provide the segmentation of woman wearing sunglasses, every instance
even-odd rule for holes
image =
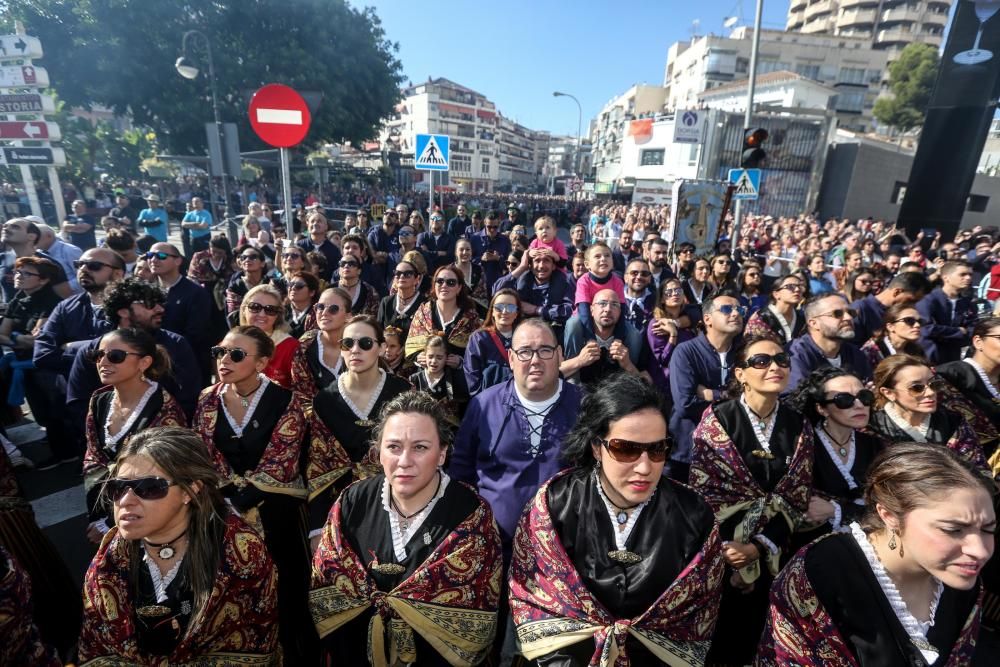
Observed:
[[[941,405],[938,393],[941,383],[932,367],[923,359],[904,354],[897,354],[886,358],[875,368],[874,385],[876,396],[875,411],[870,423],[870,429],[888,447],[897,442],[924,442],[946,446],[988,475],[983,449],[970,425],[962,415]]]
[[[994,550],[996,515],[993,508],[994,485],[950,451],[924,444],[903,442],[884,450],[873,463],[864,494],[866,506],[863,516],[847,530],[816,541],[797,553],[774,583],[766,626],[755,664],[764,667],[818,667],[994,664],[977,646],[982,611],[982,574]]]
[[[978,321],[972,332],[972,343],[973,355],[960,361],[948,362],[937,366],[937,375],[947,382],[940,390],[941,401],[947,407],[963,415],[974,429],[987,459],[995,469],[996,463],[995,456],[1000,440],[1000,318],[993,317]]]
[[[230,315],[239,311],[242,302],[249,290],[257,286],[270,283],[272,277],[268,275],[266,263],[264,256],[259,250],[251,246],[238,246],[235,253],[238,270],[230,279],[226,291],[226,301],[227,311]]]
[[[884,359],[896,353],[906,354],[919,358],[925,357],[920,341],[921,328],[926,323],[913,305],[898,304],[888,308],[884,314],[882,331],[862,345],[861,349],[873,369]]]
[[[268,549],[258,533],[228,507],[219,490],[220,479],[200,438],[187,429],[171,427],[143,430],[124,444],[103,491],[112,505],[116,526],[107,533],[85,576],[83,628],[79,640],[79,664],[221,664],[235,661],[250,664],[273,664],[278,658],[277,575]]]
[[[422,276],[417,264],[402,260],[396,263],[391,282],[392,292],[380,302],[377,315],[377,319],[384,328],[392,326],[401,329],[405,332],[409,330],[410,324],[415,313],[424,302],[424,298],[419,289]]]
[[[774,336],[787,349],[791,342],[806,330],[806,318],[799,308],[804,298],[806,284],[799,275],[790,275],[779,278],[773,283],[768,306],[759,310],[748,319],[745,331],[746,336]]]
[[[405,356],[420,365],[419,355],[430,336],[441,335],[447,340],[449,353],[446,362],[452,368],[460,368],[471,334],[479,328],[480,323],[463,274],[454,264],[437,268],[433,278],[433,290],[431,298],[418,309],[412,320],[405,347]]]
[[[649,373],[655,386],[661,390],[670,403],[669,362],[677,345],[696,337],[697,333],[690,324],[700,318],[687,307],[681,279],[669,278],[661,282],[652,316],[647,326],[646,337],[652,352],[646,369]]]
[[[350,312],[355,315],[364,314],[373,316],[377,314],[381,298],[376,288],[362,280],[362,261],[350,254],[345,254],[338,263],[338,287],[351,297]]]
[[[789,402],[813,424],[816,437],[812,492],[805,520],[810,529],[795,534],[794,545],[801,546],[832,531],[838,531],[859,518],[864,510],[863,492],[872,462],[883,447],[880,440],[866,431],[875,399],[874,393],[865,387],[859,378],[845,370],[832,367],[823,367],[814,371],[794,393]]]
[[[310,444],[306,474],[309,496],[309,518],[310,536],[314,548],[333,501],[350,480],[371,476],[372,466],[368,456],[372,432],[382,406],[412,387],[408,381],[384,370],[379,361],[384,349],[383,330],[375,319],[366,315],[357,315],[350,318],[343,330],[340,347],[345,370],[336,379],[317,393],[307,411],[310,428]]]
[[[285,319],[288,324],[290,336],[298,340],[305,332],[316,328],[316,316],[313,308],[322,290],[320,289],[321,281],[312,274],[305,271],[299,271],[288,275],[286,285],[287,293],[285,309]]]
[[[288,333],[288,326],[284,321],[285,309],[281,292],[274,285],[266,284],[252,288],[247,294],[240,307],[239,325],[244,326],[252,326],[260,329],[270,336],[275,346],[273,353],[269,355],[270,360],[263,372],[269,378],[283,387],[289,388],[293,386],[291,382],[291,368],[293,359],[299,342]]]
[[[718,293],[722,291],[736,291],[736,285],[733,279],[732,270],[733,263],[729,254],[720,253],[713,256],[710,263],[711,268],[709,282],[712,289],[712,293]]]
[[[610,376],[583,399],[578,420],[564,442],[563,458],[573,466],[543,485],[520,520],[514,539],[510,579],[510,606],[524,657],[544,665],[582,666],[601,663],[602,655],[625,656],[631,665],[691,664],[688,657],[705,654],[714,627],[723,573],[722,546],[711,507],[695,491],[662,475],[670,444],[661,393],[637,377],[623,373]]]
[[[778,399],[789,383],[790,359],[778,340],[772,337],[747,337],[734,352],[734,367],[729,392],[732,399],[711,405],[694,432],[690,484],[710,502],[720,526],[727,568],[715,637],[707,662],[711,664],[750,664],[763,627],[770,584],[789,545],[790,536],[808,510],[812,483],[814,433],[802,414]]]
[[[211,350],[220,382],[204,390],[199,400],[192,427],[206,444],[223,482],[222,492],[238,513],[262,533],[279,572],[278,596],[281,619],[281,641],[287,660],[308,653],[309,637],[301,632],[309,624],[303,613],[308,580],[308,556],[305,529],[305,510],[306,488],[299,470],[299,463],[306,431],[306,421],[298,395],[271,381],[264,372],[275,352],[274,342],[266,332],[255,326],[239,326],[234,328]]]
[[[521,320],[521,299],[514,289],[501,289],[492,296],[486,318],[481,328],[470,336],[463,362],[463,368],[470,397],[474,396],[485,389],[511,378],[512,373],[508,357],[514,329]]]
[[[92,356],[103,387],[91,396],[86,423],[87,446],[83,466],[89,518],[87,537],[93,544],[99,544],[103,536],[114,524],[107,505],[99,501],[100,490],[126,439],[143,430],[160,426],[188,426],[185,414],[175,399],[156,381],[170,372],[170,357],[148,332],[136,328],[117,330],[104,335]]]
[[[873,293],[873,286],[875,282],[875,277],[872,269],[865,268],[850,272],[846,278],[844,292],[848,299],[848,303],[854,303],[864,298]],[[852,258],[855,253],[851,253]]]
[[[760,264],[755,262],[746,262],[741,268],[735,280],[739,295],[740,304],[747,308],[747,312],[751,315],[767,305],[768,301],[768,295],[762,289],[763,274]]]
[[[309,398],[314,397],[318,392],[336,381],[336,376],[345,371],[340,346],[343,329],[350,315],[350,296],[339,288],[328,288],[322,292],[313,308],[316,319],[316,328],[305,332],[300,338],[292,363],[291,372],[291,385],[295,390]]]

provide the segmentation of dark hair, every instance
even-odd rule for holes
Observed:
[[[704,299],[701,305],[703,314],[706,315],[711,314],[715,309],[715,301],[720,298],[730,298],[735,299],[739,304],[739,296],[730,290],[723,290],[717,293],[713,294]]]
[[[446,270],[454,273],[459,282],[460,291],[456,299],[456,303],[461,311],[465,311],[474,309],[475,305],[470,295],[470,291],[465,279],[464,273],[459,267],[454,264],[449,264],[438,267],[433,274],[431,292],[428,300],[436,303],[436,293],[434,289],[434,285],[440,273]]]
[[[931,283],[925,275],[921,272],[912,271],[914,272],[901,272],[891,279],[884,289],[899,289],[906,293],[915,294],[928,294],[932,289]]]
[[[121,318],[117,311],[123,309],[130,309],[132,304],[136,302],[156,302],[163,304],[167,298],[164,291],[156,285],[144,281],[136,277],[128,277],[110,284],[105,294],[104,303],[104,311],[105,317],[115,328],[119,328]]]
[[[321,252],[313,250],[306,253],[306,258],[309,265],[317,275],[323,275],[328,270],[328,262],[325,255]]]
[[[155,338],[145,330],[134,327],[116,329],[104,335],[102,339],[117,338],[124,344],[130,347],[140,355],[151,357],[153,361],[143,374],[151,380],[158,380],[171,373],[172,365],[170,355],[163,346],[157,344]]]
[[[355,258],[363,265],[366,258],[372,257],[372,250],[367,240],[364,236],[357,234],[347,234],[341,237],[341,250],[347,243],[352,242],[358,244],[361,249],[363,254],[363,258]]]
[[[252,250],[257,256],[261,262],[266,260],[264,253],[258,248],[252,245],[248,244],[242,244],[237,246],[234,250],[234,256],[238,257],[243,254],[244,251],[248,250]]]
[[[895,304],[886,310],[883,317],[883,326],[875,335],[876,340],[881,341],[888,335],[887,325],[897,322],[902,312],[909,310],[916,310],[915,304]],[[920,358],[925,358],[925,353],[919,342],[908,341],[896,351]]]
[[[522,306],[522,302],[520,296],[517,291],[509,288],[505,288],[499,290],[494,293],[490,300],[486,317],[481,327],[482,330],[489,331],[496,331],[496,327],[493,307],[498,297],[505,296],[514,297],[518,310],[512,326],[512,331],[515,329],[522,318],[523,314],[521,310]]]
[[[275,345],[273,340],[268,334],[258,327],[250,325],[238,325],[231,328],[228,333],[236,335],[240,335],[248,337],[254,340],[257,354],[260,357],[272,358],[275,350]]]
[[[746,362],[750,355],[749,352],[754,345],[765,342],[773,343],[780,348],[785,349],[782,343],[775,335],[768,333],[760,333],[747,336],[741,339],[731,352],[730,359],[734,369]],[[742,385],[733,371],[730,377],[725,389],[726,394],[728,398],[737,398],[743,394],[743,389]]]
[[[844,291],[849,303],[853,303],[859,299],[858,293],[855,292],[854,284],[862,276],[867,274],[875,278],[875,271],[869,267],[862,267],[862,268],[852,272],[846,277],[844,284]],[[848,254],[855,254],[854,252]]]
[[[289,284],[296,278],[301,279],[306,285],[308,290],[312,291],[311,303],[315,304],[318,300],[320,293],[319,289],[320,285],[319,279],[314,275],[307,271],[299,271],[290,275],[287,279],[287,283]]]
[[[821,366],[810,373],[793,391],[786,403],[796,411],[804,415],[813,425],[817,424],[824,419],[817,410],[817,405],[826,398],[826,391],[824,387],[827,382],[835,378],[848,376],[858,378],[855,374],[847,370],[830,366]]]
[[[742,265],[736,279],[736,287],[741,292],[745,292],[747,287],[746,283],[747,273],[754,270],[758,272],[758,274],[762,274],[762,268],[760,264],[754,261],[745,261]],[[761,285],[758,285],[756,288],[758,295],[761,291]],[[720,255],[723,256],[728,257],[728,255]]]
[[[158,242],[158,239],[149,234],[143,234],[136,239],[136,246],[140,252],[144,253],[149,251],[152,246]]]
[[[135,239],[129,232],[123,229],[112,229],[107,232],[105,240],[106,246],[117,253],[133,250],[135,247]]]
[[[448,450],[453,440],[454,431],[446,416],[446,412],[441,409],[439,402],[426,392],[414,390],[409,390],[394,397],[383,406],[379,413],[378,423],[373,429],[370,443],[373,453],[377,453],[384,435],[385,425],[390,418],[398,414],[417,414],[429,417],[435,424],[441,447]]]
[[[565,438],[562,451],[562,460],[577,467],[588,467],[595,462],[592,447],[597,439],[603,439],[609,432],[611,423],[640,411],[650,409],[657,411],[667,423],[668,419],[662,394],[657,389],[635,376],[620,371],[606,378],[584,396],[575,425]]]
[[[906,354],[894,354],[883,359],[876,367],[873,374],[874,390],[876,397],[875,409],[881,409],[889,401],[880,391],[884,388],[892,388],[898,374],[902,369],[910,367],[917,367],[932,368],[931,364],[925,359]]]
[[[34,239],[33,244],[37,246],[40,241],[41,231],[39,227],[34,223],[26,219],[22,219],[25,223],[26,233],[34,235]]]
[[[39,274],[39,278],[47,280],[50,285],[56,283],[59,277],[59,268],[54,262],[44,258],[33,256],[24,256],[16,259],[14,265],[14,269],[21,269],[27,267],[34,269]]]
[[[221,234],[211,237],[209,244],[210,248],[214,248],[224,250],[229,260],[231,261],[233,256],[233,249],[227,237]]]
[[[771,285],[769,303],[775,303],[777,294],[787,281],[793,278],[803,285],[804,290],[808,290],[808,280],[804,280],[802,276],[796,273],[792,273],[778,278]]]
[[[375,331],[375,338],[378,343],[384,343],[384,332],[381,323],[375,318],[367,314],[358,314],[351,317],[346,322],[344,326],[344,331],[349,326],[355,324],[364,324],[369,326]]]
[[[979,320],[973,328],[972,334],[973,338],[977,336],[982,337],[987,335],[1000,326],[1000,317],[990,317]]]

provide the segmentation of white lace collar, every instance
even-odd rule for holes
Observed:
[[[317,346],[317,354],[320,365],[334,376],[337,377],[344,365],[343,354],[339,355],[336,365],[332,368],[326,363],[325,358],[324,347],[322,337],[322,333],[318,333],[315,339]]]
[[[782,329],[785,336],[786,341],[790,343],[793,338],[793,331],[798,318],[795,310],[793,307],[791,322],[789,322],[778,310],[775,305],[772,304],[767,307],[774,315]]]
[[[927,414],[923,418],[920,425],[916,426],[912,426],[903,416],[898,410],[895,404],[891,402],[886,402],[883,408],[886,414],[893,423],[911,437],[917,442],[927,442],[927,436],[930,426],[931,415]]]
[[[777,421],[777,412],[780,404],[776,403],[774,408],[770,414],[763,419],[757,416],[747,403],[745,396],[741,395],[739,402],[746,414],[750,422],[759,443],[763,450],[769,454],[771,453],[770,442],[769,442]]]
[[[371,412],[378,400],[382,392],[387,378],[387,374],[383,369],[379,368],[380,379],[371,396],[369,402],[363,410],[355,404],[346,392],[345,385],[347,374],[342,374],[337,376],[338,390],[345,403],[358,418],[362,420],[367,420]]]
[[[144,380],[149,385],[137,404],[117,434],[113,435],[109,432],[112,420],[114,398],[117,397],[117,390],[113,390],[112,395],[112,404],[109,408],[103,427],[104,431],[105,446],[109,445],[116,446],[129,432],[154,394],[159,388],[159,384],[144,378]]]
[[[855,480],[851,471],[855,462],[856,456],[856,433],[852,430],[849,441],[848,447],[847,462],[843,461],[837,450],[840,446],[833,442],[832,438],[827,432],[825,426],[815,430],[817,435],[838,470],[851,490],[858,488],[858,484]]]
[[[962,361],[972,367],[979,377],[990,393],[993,399],[1000,399],[1000,391],[991,381],[984,368],[970,356]]]
[[[929,620],[925,622],[918,621],[909,610],[894,583],[889,576],[868,538],[857,522],[850,525],[851,533],[867,560],[887,600],[908,636],[931,666],[939,657],[939,651],[927,641],[926,635],[935,622],[935,616],[944,587],[941,581],[934,578],[936,587],[929,611]]]
[[[241,423],[237,424],[225,405],[225,401],[220,399],[220,408],[237,437],[242,437],[246,428],[250,423],[259,402],[270,382],[269,378],[262,374],[258,374],[260,384],[252,396],[251,400]],[[232,390],[238,396],[234,385],[228,383],[222,393]]]
[[[606,507],[614,536],[617,550],[621,551],[626,550],[626,544],[637,521],[643,509],[655,496],[656,488],[647,500],[635,507],[621,530],[619,530],[618,514],[623,511],[614,506],[604,491],[598,471],[595,469],[593,473],[593,479],[599,494]]]
[[[896,354],[896,348],[892,344],[887,334],[882,340],[883,343],[890,356],[891,355]]]
[[[395,298],[395,310],[397,315],[403,316],[407,315],[407,310],[417,299],[419,295],[419,291],[415,290],[413,295],[410,299],[403,301],[399,292],[396,293]]]
[[[413,515],[408,519],[402,519],[398,513],[392,509],[390,502],[391,487],[388,478],[384,480],[382,488],[382,506],[388,515],[394,551],[397,561],[401,561],[407,559],[406,545],[412,537],[422,525],[436,504],[443,496],[450,480],[449,476],[444,471],[438,470],[441,477],[439,490],[427,505],[415,515]],[[431,539],[429,531],[424,537],[425,543],[429,544]]]
[[[290,304],[291,317],[290,318],[292,322],[298,324],[307,316],[310,311],[309,307],[302,311],[298,311],[294,306],[294,304]]]
[[[161,574],[159,567],[153,560],[145,550],[143,550],[143,559],[149,572],[153,585],[157,602],[162,604],[168,600],[167,589],[168,587],[176,577],[183,562],[184,555],[181,555],[171,569],[165,574]]]
[[[448,321],[444,321],[443,316],[435,301],[434,307],[439,319],[441,323],[442,328],[446,329],[451,325],[461,316],[462,312],[462,308],[457,308],[454,316]]]

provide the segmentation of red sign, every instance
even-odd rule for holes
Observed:
[[[49,138],[49,132],[48,125],[44,122],[31,122],[11,121],[9,122],[0,122],[0,139],[4,140],[25,139],[31,140],[32,139],[43,140]]]
[[[27,65],[29,66],[22,66],[22,72],[25,84],[32,85],[37,83],[37,79],[35,69],[33,66]]]
[[[256,91],[251,99],[249,107],[250,121],[255,133],[266,143],[275,147],[287,148],[299,144],[307,135],[311,121],[311,115],[304,99],[292,88],[279,84],[269,84]]]

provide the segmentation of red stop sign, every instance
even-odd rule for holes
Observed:
[[[255,92],[251,99],[249,107],[250,122],[257,135],[266,143],[275,147],[287,148],[299,144],[307,135],[311,121],[311,115],[304,99],[293,88],[280,84],[268,84]]]

